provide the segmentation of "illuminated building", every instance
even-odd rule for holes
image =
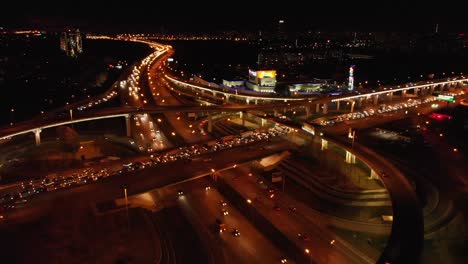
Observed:
[[[322,90],[322,84],[320,83],[296,83],[298,84],[294,84],[288,85],[289,89],[289,91],[293,92],[312,93],[320,93]]]
[[[277,75],[275,70],[260,70],[256,71],[252,70],[249,70],[249,80],[246,84],[248,88],[256,91],[265,92],[274,92],[274,89],[276,85],[276,75]]]
[[[285,21],[283,20],[279,20],[278,23],[278,33],[284,33],[284,25]]]
[[[62,33],[60,39],[60,46],[61,50],[65,52],[67,56],[73,57],[77,57],[78,55],[79,54],[83,52],[82,43],[82,35],[78,29],[74,32],[70,31]]]
[[[60,48],[61,50],[66,52],[67,50],[67,37],[63,35],[67,33],[62,33],[61,37],[60,38]]]
[[[351,65],[349,69],[349,75],[348,90],[352,91],[354,88],[354,69],[355,65]]]
[[[245,86],[244,85],[244,81],[242,80],[227,80],[223,79],[222,82],[223,80],[223,86],[231,88],[236,88]]]

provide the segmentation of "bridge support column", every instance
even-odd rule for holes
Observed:
[[[433,91],[431,86],[428,86],[424,88],[426,89],[428,94],[432,95],[432,91]]]
[[[322,138],[321,141],[321,149],[322,151],[328,149],[328,141]]]
[[[328,112],[328,104],[325,103],[323,106],[323,114],[327,114]]]
[[[274,117],[276,117],[278,116],[278,110],[276,109],[274,109],[274,115],[273,113]]]
[[[388,95],[390,102],[393,100],[393,92],[390,92]]]
[[[258,103],[258,99],[255,99],[255,105],[259,104]]]
[[[316,105],[316,113],[319,113],[320,111],[320,105],[318,102]]]
[[[377,105],[378,103],[378,99],[379,95],[374,95],[373,101],[374,105]]]
[[[407,90],[403,90],[402,93],[402,97],[405,98],[406,96]]]
[[[216,182],[218,179],[218,175],[216,172],[212,174],[211,175],[212,180]]]
[[[371,173],[369,177],[367,178],[370,179],[379,179],[378,175],[377,174],[374,170],[371,169]]]
[[[41,129],[38,129],[34,130],[35,140],[36,146],[37,146],[41,144],[41,139],[40,134],[42,130]]]
[[[261,127],[264,127],[266,124],[266,119],[262,118],[261,119]]]
[[[225,95],[225,98],[226,102],[229,102],[229,97],[226,93]]]
[[[340,109],[340,101],[337,101],[337,111],[341,110]]]
[[[456,87],[454,84],[455,83],[450,83],[449,86],[449,91],[454,91]]]
[[[358,103],[358,107],[362,107],[362,103],[364,99],[363,97],[360,97]]]
[[[212,131],[212,122],[213,124],[212,117],[212,113],[210,113],[212,112],[208,113],[208,132],[211,133]]]
[[[125,116],[126,126],[126,136],[129,137],[131,136],[131,115],[127,115]]]
[[[246,112],[242,114],[242,126],[245,126],[245,121],[247,113]]]
[[[310,106],[305,106],[306,118],[309,118],[310,117],[311,111]]]
[[[248,105],[250,101],[248,97],[246,100],[246,104]]]
[[[350,113],[353,113],[355,104],[355,103],[354,99],[351,103],[351,106]],[[358,102],[362,102],[361,98],[360,100],[359,98],[360,101]]]
[[[346,150],[346,157],[345,162],[349,164],[354,164],[356,163],[356,159],[355,155],[350,152]]]

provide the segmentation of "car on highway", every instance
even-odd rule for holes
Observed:
[[[222,212],[223,216],[225,216],[229,215],[229,212],[225,209],[223,209]]]
[[[281,258],[280,261],[280,263],[287,263],[288,262],[286,258]]]
[[[297,236],[298,238],[299,239],[303,241],[310,241],[310,237],[307,236],[307,235],[300,233],[299,232]]]
[[[289,210],[293,212],[296,212],[297,210],[297,208],[293,206],[288,207]]]
[[[185,193],[181,190],[178,190],[177,192],[178,196],[181,196]]]
[[[27,203],[27,200],[26,199],[23,199],[15,201],[15,205],[18,205]]]
[[[121,169],[113,170],[109,170],[105,169],[99,170],[88,168],[73,174],[60,177],[55,177],[56,175],[52,174],[47,178],[39,182],[35,182],[31,181],[23,183],[23,189],[21,194],[17,191],[0,195],[1,209],[7,210],[22,206],[25,202],[20,200],[40,193],[91,183],[107,177],[126,173],[132,171],[154,166],[165,163],[181,160],[189,162],[192,160],[201,160],[204,158],[211,158],[208,155],[212,155],[213,152],[247,144],[268,139],[272,137],[286,134],[290,129],[278,125],[265,132],[259,132],[251,131],[247,134],[235,137],[225,141],[218,141],[214,144],[195,145],[179,148],[176,153],[168,154],[150,154],[150,160],[141,159],[141,161],[122,165]],[[137,147],[143,151],[145,147],[139,146],[132,138],[128,142],[133,146]],[[262,188],[266,190],[269,187],[260,180],[257,183],[262,184]],[[185,193],[180,189],[177,196],[181,196]],[[228,205],[223,200],[222,206]],[[204,154],[209,154],[202,157],[196,157]],[[250,171],[247,175],[254,176]],[[98,162],[94,162],[90,165],[96,165]],[[251,199],[246,199],[251,203]],[[153,135],[148,139],[152,139]],[[145,124],[141,123],[142,127]]]
[[[232,233],[232,235],[236,237],[240,236],[240,232],[236,229],[233,229],[231,233]]]
[[[227,230],[226,226],[220,219],[216,219],[215,222],[217,230],[218,233],[222,233],[226,231]]]
[[[223,199],[221,202],[221,206],[227,206],[227,204]]]

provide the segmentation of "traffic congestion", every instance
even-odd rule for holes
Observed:
[[[64,176],[50,176],[43,179],[39,179],[22,182],[20,190],[16,189],[15,191],[3,193],[0,196],[1,211],[14,209],[20,207],[39,194],[48,192],[92,183],[107,177],[159,165],[157,164],[172,162],[179,160],[183,160],[189,162],[195,157],[199,155],[211,153],[243,145],[270,139],[274,137],[283,135],[289,132],[289,128],[278,125],[263,131],[251,131],[235,136],[229,136],[203,144],[199,144],[183,147],[163,153],[156,153],[141,159],[141,161],[134,162],[121,165],[120,169],[111,170],[106,168],[100,169],[86,168],[79,172]]]

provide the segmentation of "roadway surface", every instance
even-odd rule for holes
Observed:
[[[193,162],[189,164],[184,164],[180,161],[133,173],[113,177],[94,184],[78,187],[71,190],[52,192],[38,198],[25,205],[23,209],[9,212],[7,223],[27,221],[32,214],[44,214],[47,210],[53,210],[53,203],[48,203],[56,199],[68,199],[71,207],[74,203],[93,203],[104,200],[113,199],[122,195],[121,184],[130,184],[130,193],[136,193],[186,180],[198,175],[209,172],[209,168],[216,169],[222,167],[222,164],[232,164],[250,160],[263,156],[268,152],[272,153],[288,147],[283,143],[277,141],[273,144],[268,142],[255,144],[255,146],[270,146],[266,151],[254,150],[246,152],[244,147],[234,148],[217,153],[210,162]],[[423,227],[423,221],[421,207],[411,185],[398,169],[382,157],[365,147],[355,143],[353,151],[359,158],[371,164],[378,172],[385,172],[388,176],[383,179],[391,197],[394,208],[394,220],[391,235],[387,247],[377,263],[417,263],[422,249]],[[100,110],[83,115],[81,120],[76,120],[72,122],[83,121],[108,115],[119,117],[128,114],[156,113],[169,112],[191,112],[204,111],[208,112],[233,111],[244,111],[260,109],[269,109],[294,105],[293,102],[274,105],[229,106],[195,107],[170,106],[160,107],[145,107],[145,109],[125,108]],[[37,128],[43,128],[48,125],[53,126],[72,123],[68,122],[59,123],[46,120],[32,120],[2,130],[0,137],[8,137],[22,131],[26,131]],[[350,148],[349,142],[337,137],[331,137],[336,141]],[[308,102],[301,102],[296,105],[303,105]],[[171,171],[170,175],[166,171]]]
[[[185,105],[187,106],[196,104],[193,102],[188,102],[177,96],[172,91],[161,73],[162,65],[162,59],[157,63],[153,64],[148,71],[148,75],[149,83],[148,87],[156,105],[161,106],[180,106]],[[178,135],[180,135],[186,143],[192,144],[198,142],[211,139],[207,136],[203,136],[198,128],[197,122],[188,120],[187,115],[183,115],[179,112],[166,112],[164,115],[170,125]],[[173,53],[169,53],[164,58],[168,57]]]
[[[315,263],[374,263],[371,259],[347,243],[341,240],[332,244],[331,240],[338,240],[335,235],[327,230],[327,218],[319,218],[309,215],[306,218],[307,211],[294,200],[277,191],[274,197],[270,198],[267,186],[254,176],[249,176],[250,171],[247,166],[238,166],[237,168],[225,171],[220,174],[224,181],[230,185],[246,199],[250,199],[254,208],[263,215],[295,244],[298,248],[303,249],[307,248],[311,250],[311,257]],[[309,241],[304,241],[298,238],[299,233],[303,234],[309,237]],[[289,207],[293,207],[300,208],[295,211],[290,210]],[[275,210],[274,206],[279,206],[279,210]]]
[[[256,159],[290,148],[290,144],[278,138],[268,142],[261,142],[252,144],[250,151],[245,151],[246,145],[225,150],[212,154],[202,155],[200,159],[195,159],[189,163],[180,160],[175,162],[162,164],[141,170],[105,178],[100,181],[94,183],[65,190],[56,191],[43,194],[25,204],[20,210],[14,210],[5,212],[5,219],[4,223],[18,224],[29,221],[42,214],[46,214],[48,210],[53,210],[53,205],[55,200],[67,199],[70,203],[71,208],[77,204],[93,204],[101,201],[112,200],[123,196],[123,191],[121,186],[125,184],[129,185],[129,194],[135,194],[144,192],[151,189],[158,188],[210,174],[212,169],[218,170],[234,164],[238,164]],[[212,158],[208,161],[202,161],[205,156]]]
[[[422,250],[424,230],[422,207],[416,194],[411,184],[406,177],[399,169],[383,157],[372,150],[362,145],[355,143],[352,152],[360,159],[369,164],[372,164],[372,168],[379,174],[383,172],[389,176],[381,178],[389,193],[392,202],[393,210],[393,221],[392,230],[386,247],[383,253],[380,257],[377,263],[419,263],[420,257]],[[327,135],[340,146],[351,149],[351,145],[348,139]]]
[[[221,201],[228,201],[213,187],[206,191],[205,186],[210,186],[211,181],[207,179],[200,179],[195,181],[187,182],[173,186],[147,192],[141,195],[148,195],[152,197],[156,204],[161,203],[167,204],[167,200],[176,200],[175,205],[181,209],[197,231],[202,240],[206,250],[212,255],[213,263],[276,263],[286,255],[276,247],[262,234],[234,207],[229,204],[223,206]],[[227,232],[219,233],[215,224],[217,218],[226,224]],[[240,233],[240,237],[236,237],[230,232],[234,229],[238,229]],[[177,194],[177,190],[183,190],[184,194],[178,198]],[[229,215],[223,215],[222,210],[226,210]],[[295,263],[290,260],[287,263]]]

